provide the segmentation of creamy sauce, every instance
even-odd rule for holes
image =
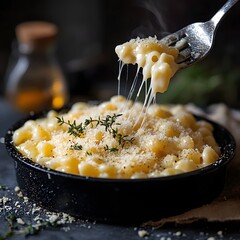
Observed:
[[[77,103],[73,105],[69,112],[63,114],[52,111],[48,113],[46,118],[28,121],[20,128],[15,131],[13,137],[14,144],[21,153],[32,160],[49,168],[64,172],[85,176],[108,178],[145,178],[172,175],[192,171],[208,165],[216,161],[219,157],[219,148],[212,133],[213,129],[211,125],[204,121],[197,121],[192,114],[188,113],[183,107],[177,106],[169,107],[161,105],[153,104],[146,108],[140,103],[127,100],[121,96],[114,96],[110,101],[104,102],[97,106],[89,105],[85,103]],[[59,124],[56,117],[60,119],[64,119],[65,124]],[[68,122],[74,127],[74,122],[76,127],[69,129]],[[139,117],[140,111],[143,111],[144,116]],[[91,120],[91,124],[86,125],[86,122]],[[126,108],[122,109],[123,103]],[[146,121],[142,124],[144,117]],[[76,136],[72,133],[78,133]]]
[[[157,93],[161,93],[165,92],[168,88],[169,82],[170,80],[179,68],[179,65],[174,61],[177,57],[179,52],[176,48],[172,48],[162,44],[156,37],[150,37],[143,39],[138,38],[130,40],[130,41],[116,47],[115,50],[120,60],[125,64],[137,64],[137,73],[141,68],[142,70],[143,77],[141,86],[139,90],[140,91],[144,84],[143,84],[147,79],[151,79],[150,88],[147,92],[153,97],[155,97]],[[122,67],[121,65],[120,72],[121,72]]]

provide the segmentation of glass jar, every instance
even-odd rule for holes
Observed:
[[[66,83],[63,75],[55,57],[54,50],[55,42],[58,30],[54,24],[46,22],[27,22],[21,24],[16,27],[16,34],[18,42],[18,57],[15,63],[8,71],[6,86],[6,98],[18,109],[25,112],[34,111],[39,111],[50,108],[58,109],[64,106],[68,100],[68,93]]]

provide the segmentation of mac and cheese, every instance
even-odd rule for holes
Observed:
[[[154,104],[145,109],[141,103],[129,101],[121,96],[114,96],[110,101],[104,102],[99,105],[89,105],[85,103],[75,103],[67,113],[58,113],[50,110],[45,118],[27,121],[23,126],[15,131],[13,135],[13,141],[19,151],[25,156],[42,165],[55,170],[85,176],[108,178],[143,178],[173,175],[191,171],[204,167],[216,161],[219,157],[220,151],[212,132],[212,125],[205,121],[197,121],[192,114],[188,112],[181,106],[166,106]],[[141,110],[144,114],[139,117]]]
[[[179,53],[179,52],[176,48],[168,47],[156,39],[156,37],[148,37],[150,38],[140,39],[141,38],[131,39],[130,41],[116,47],[115,50],[120,60],[125,64],[137,64],[138,70],[142,67],[143,82],[150,78],[151,78],[151,82],[150,87],[152,96],[155,96],[157,92],[161,93],[165,92],[167,89],[171,78],[176,72],[179,68],[179,65],[175,61]]]

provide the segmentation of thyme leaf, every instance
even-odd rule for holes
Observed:
[[[87,156],[91,156],[93,154],[90,152],[86,151],[85,155]]]
[[[118,151],[118,148],[113,148],[115,147],[109,148],[109,147],[107,144],[104,148],[105,151],[115,152]]]
[[[92,128],[93,126],[94,121],[95,122],[97,127],[99,125],[101,120],[100,121],[100,117],[97,119],[92,119],[92,117],[88,118],[90,119],[85,119],[84,125],[85,129],[89,124]]]
[[[79,144],[75,143],[74,143],[70,146],[70,150],[82,150],[83,148],[83,146]]]

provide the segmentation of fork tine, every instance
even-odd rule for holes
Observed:
[[[176,60],[177,63],[179,64],[187,62],[191,57],[191,50],[188,43],[185,32],[185,28],[182,29],[174,33],[167,36],[160,40],[163,44],[165,44],[170,47],[174,47],[178,49],[179,50],[179,54]]]
[[[169,46],[173,46],[178,40],[178,35],[176,34],[171,34],[169,35],[168,35],[160,40],[160,42],[161,42],[166,45]]]
[[[190,48],[186,48],[184,49],[181,51],[180,51],[178,56],[176,60],[176,63],[180,64],[186,62],[186,64],[189,59],[190,61],[191,55],[191,50]]]
[[[186,37],[185,37],[183,38],[182,38],[178,41],[176,42],[175,47],[176,48],[180,51],[185,49],[185,48],[189,47]]]
[[[185,33],[185,28],[182,29],[174,33],[168,35],[161,39],[160,42],[162,42],[168,45],[169,46],[174,46],[177,41],[178,43],[178,41],[186,36]]]

